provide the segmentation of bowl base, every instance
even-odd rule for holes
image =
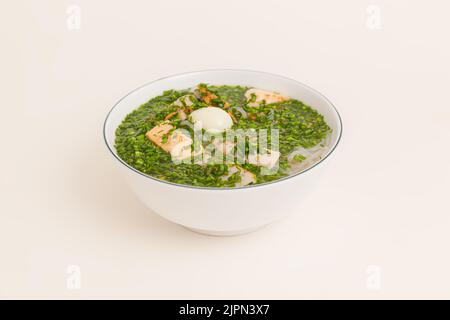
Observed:
[[[257,226],[259,227],[255,227],[246,229],[229,231],[225,231],[207,230],[193,228],[185,227],[187,229],[196,233],[203,234],[201,235],[216,236],[220,237],[233,236],[237,236],[242,235],[253,232],[264,227],[265,226]]]

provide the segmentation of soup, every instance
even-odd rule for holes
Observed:
[[[279,93],[256,88],[240,86],[199,84],[198,86],[184,90],[169,90],[151,99],[126,116],[116,131],[115,147],[120,158],[128,164],[139,171],[155,178],[179,184],[214,188],[233,187],[240,187],[271,182],[305,170],[320,160],[328,149],[331,130],[321,114],[302,102]]]

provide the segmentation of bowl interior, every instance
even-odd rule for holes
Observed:
[[[342,128],[339,114],[329,100],[317,91],[303,84],[291,79],[276,75],[262,72],[242,70],[208,70],[181,74],[163,78],[144,85],[131,92],[119,101],[112,109],[105,120],[104,131],[105,140],[109,148],[119,160],[114,146],[115,136],[115,131],[125,117],[129,113],[150,99],[159,95],[166,90],[173,89],[177,90],[189,88],[201,83],[205,83],[219,85],[237,85],[248,86],[275,91],[299,100],[309,105],[323,115],[326,121],[333,130],[331,138],[330,147],[325,157],[333,151],[340,138]]]

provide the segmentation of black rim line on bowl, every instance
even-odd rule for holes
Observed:
[[[208,69],[206,70],[192,71],[165,76],[141,85],[128,93],[115,103],[106,116],[103,126],[103,136],[106,146],[114,157],[122,164],[136,173],[153,180],[159,182],[178,187],[207,190],[228,190],[241,190],[245,189],[263,187],[290,179],[298,176],[309,171],[317,166],[330,156],[334,151],[338,145],[341,139],[343,131],[343,125],[341,117],[337,109],[334,105],[325,95],[313,88],[296,80],[283,76],[267,72],[244,69]],[[248,72],[263,74],[285,79],[296,83],[314,92],[325,99],[336,112],[340,127],[340,131],[335,144],[329,151],[326,156],[312,166],[304,170],[292,175],[272,181],[264,183],[239,187],[207,187],[179,184],[164,180],[155,178],[140,171],[134,168],[128,164],[117,155],[115,153],[110,146],[106,137],[106,125],[110,115],[120,102],[136,91],[153,83],[166,79],[174,77],[206,72],[212,72],[215,71]]]

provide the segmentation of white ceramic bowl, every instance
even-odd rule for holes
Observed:
[[[166,219],[200,233],[215,235],[232,235],[246,233],[264,226],[298,210],[304,198],[311,192],[321,192],[314,189],[323,164],[336,147],[341,137],[342,127],[340,116],[330,101],[316,90],[291,79],[268,73],[244,70],[207,70],[170,76],[146,84],[132,91],[115,104],[107,116],[104,125],[104,136],[106,144],[133,191],[146,206]],[[332,137],[329,150],[320,162],[303,172],[271,183],[237,188],[216,189],[179,185],[160,180],[144,174],[133,168],[120,159],[114,147],[115,131],[126,115],[151,98],[159,95],[164,91],[170,89],[183,89],[195,86],[199,83],[205,83],[221,85],[241,85],[276,91],[302,101],[311,106],[324,116],[326,121],[332,129]]]

